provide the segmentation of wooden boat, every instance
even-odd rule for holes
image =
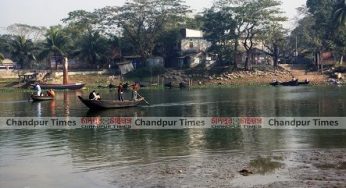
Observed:
[[[280,82],[276,81],[272,82],[271,81],[270,85],[275,86],[281,85],[280,84]]]
[[[298,82],[298,85],[307,85],[311,82],[309,81],[306,81],[302,82]]]
[[[143,101],[144,101],[144,98],[142,97],[136,100],[137,101],[127,100],[122,101],[114,100],[96,100],[84,99],[83,97],[79,96],[78,97],[81,102],[89,108],[93,110],[100,109],[108,109],[123,108],[127,108],[136,106]]]
[[[296,80],[292,81],[294,80],[280,83],[280,85],[285,86],[298,86],[299,85],[298,80]]]
[[[278,85],[285,86],[296,86],[303,85],[307,85],[311,82],[307,81],[301,82],[298,82],[298,80],[296,80],[294,81],[281,82],[275,81],[270,83],[270,85],[275,86],[280,86]]]
[[[62,89],[77,90],[82,88],[86,85],[82,83],[71,83],[69,84],[40,84],[41,89],[51,89],[64,90]],[[34,86],[33,84],[32,86]]]
[[[31,95],[32,100],[35,101],[43,101],[52,100],[55,98],[51,96],[45,96]]]

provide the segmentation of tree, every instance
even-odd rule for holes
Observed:
[[[337,0],[337,1],[334,7],[333,14],[333,20],[334,22],[336,27],[338,27],[345,26],[346,22],[346,0]]]
[[[72,43],[73,42],[78,42],[82,37],[88,33],[95,32],[102,32],[101,26],[99,23],[100,18],[96,12],[90,12],[83,10],[77,10],[68,13],[68,17],[61,20],[67,25],[64,29],[68,34],[70,39],[73,39]]]
[[[277,23],[281,22],[286,21],[286,17],[281,16],[282,12],[278,6],[281,5],[281,2],[276,0],[256,0],[254,1],[246,2],[241,6],[236,8],[235,11],[238,15],[238,19],[243,23],[243,28],[244,40],[242,43],[246,51],[245,68],[247,71],[249,68],[249,59],[252,52],[254,46],[260,35],[263,31],[264,33],[263,28],[270,27],[271,24]]]
[[[286,17],[281,16],[282,11],[278,7],[282,2],[275,0],[241,0],[237,1],[229,0],[220,0],[215,4],[218,8],[224,11],[228,11],[231,16],[235,22],[235,30],[231,32],[233,32],[234,50],[233,49],[234,67],[236,70],[237,66],[237,57],[239,53],[239,48],[240,42],[246,50],[245,69],[248,70],[249,68],[249,62],[250,56],[255,45],[258,41],[259,37],[263,30],[266,26],[274,23],[278,23],[286,20]]]
[[[118,26],[122,31],[123,36],[128,38],[132,44],[136,49],[137,53],[144,59],[151,56],[160,36],[163,32],[167,24],[167,21],[173,17],[178,19],[187,13],[187,7],[183,5],[181,0],[132,0],[132,1],[125,3],[125,5],[121,7],[107,7],[102,9],[98,11],[100,15],[104,18],[109,26]]]
[[[283,25],[279,25],[273,24],[275,25],[269,25],[265,28],[263,33],[261,35],[262,41],[263,39],[263,44],[266,48],[268,50],[267,54],[273,58],[273,64],[274,68],[277,68],[278,64],[279,57],[280,57],[283,51],[286,41],[285,37],[285,33],[286,33],[282,26]]]
[[[323,71],[323,64],[321,64],[320,57],[321,51],[328,49],[332,44],[331,34],[333,33],[332,28],[331,22],[333,7],[336,0],[307,0],[306,4],[309,12],[312,17],[312,23],[310,31],[310,36],[308,36],[311,40],[312,48],[314,52],[315,65]]]
[[[40,55],[41,58],[45,58],[47,57],[54,58],[56,65],[56,71],[58,67],[58,63],[62,63],[64,56],[67,56],[69,51],[71,50],[70,41],[66,34],[64,32],[61,26],[54,26],[50,28],[49,28],[46,34],[46,39],[44,43],[43,42],[42,47]]]
[[[30,67],[32,62],[32,61],[36,60],[36,58],[35,53],[36,49],[33,42],[29,39],[27,39],[23,36],[15,36],[10,42],[8,46],[9,51],[13,60],[17,62],[21,67]]]
[[[109,44],[109,40],[108,40],[97,32],[88,32],[83,35],[81,39],[77,44],[77,50],[73,53],[90,64],[96,64],[98,65],[107,62],[107,59],[109,59],[111,55],[111,44]]]
[[[41,40],[44,36],[44,34],[46,31],[47,30],[46,27],[31,26],[26,24],[13,24],[7,27],[8,34],[19,36],[24,36],[25,38],[30,39],[34,42]]]
[[[205,38],[212,44],[209,50],[210,51],[218,54],[219,62],[223,63],[225,62],[230,63],[232,48],[232,39],[234,39],[235,35],[236,22],[233,18],[233,15],[229,12],[223,9],[218,10],[213,7],[212,8],[205,10],[203,14],[203,30],[205,33]]]
[[[332,22],[334,26],[334,30],[333,34],[334,38],[335,50],[339,55],[340,53],[340,64],[344,64],[343,63],[344,54],[346,54],[346,37],[345,27],[346,29],[346,0],[338,0],[335,4],[333,11],[333,18]]]

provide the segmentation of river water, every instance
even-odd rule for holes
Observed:
[[[114,130],[101,129],[97,130],[77,130],[0,130],[0,187],[105,187],[132,186],[121,181],[121,176],[118,172],[126,168],[133,168],[143,165],[161,164],[172,160],[189,159],[191,164],[215,153],[235,156],[246,153],[318,149],[341,149],[346,147],[346,130],[239,130],[235,129],[225,130]],[[89,111],[83,104],[78,101],[77,95],[88,96],[88,91],[57,92],[56,100],[43,102],[28,102],[29,93],[18,91],[0,91],[0,96],[3,100],[0,104],[1,117],[15,117],[27,116],[31,117],[72,116],[78,117],[89,116],[114,116],[181,117],[208,117],[215,116],[228,117],[253,116],[272,117],[276,116],[285,117],[312,117],[317,116],[344,117],[346,113],[346,88],[328,87],[241,87],[237,88],[222,88],[181,90],[177,89],[159,90],[143,90],[139,93],[150,102],[150,106],[144,105],[139,107],[119,110],[109,110],[98,112]],[[115,98],[115,90],[100,90],[101,96],[105,99]]]

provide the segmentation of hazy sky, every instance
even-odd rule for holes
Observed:
[[[46,26],[55,25],[61,23],[60,19],[67,17],[67,13],[74,10],[84,9],[85,10],[91,11],[97,8],[101,8],[107,6],[117,5],[121,6],[126,0],[0,0],[0,30],[2,30],[9,25],[16,23],[20,23],[37,26]],[[283,4],[282,8],[290,19],[294,18],[296,14],[296,8],[304,4],[305,4],[306,0],[282,0]],[[213,0],[186,0],[187,5],[188,5],[197,12],[203,10],[203,8],[209,7],[213,4]],[[289,25],[288,23],[285,25]]]

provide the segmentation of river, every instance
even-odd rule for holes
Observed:
[[[74,130],[0,130],[0,187],[112,187],[127,186],[136,187],[151,186],[162,187],[191,186],[198,182],[198,178],[189,178],[188,173],[175,185],[171,185],[169,180],[170,170],[160,173],[162,169],[174,169],[173,164],[184,166],[179,172],[183,176],[185,168],[198,169],[198,164],[205,164],[212,155],[219,155],[223,157],[233,157],[237,160],[241,161],[243,154],[254,156],[264,153],[270,153],[301,150],[324,149],[346,149],[346,130],[277,130],[243,129],[215,130],[211,129],[171,130],[112,130],[102,129],[96,130],[76,129]],[[134,108],[96,112],[89,111],[78,99],[78,95],[88,96],[88,91],[58,91],[56,100],[43,102],[28,102],[29,92],[1,90],[0,95],[3,100],[0,104],[1,117],[17,117],[26,116],[30,117],[73,116],[77,117],[90,116],[109,116],[178,117],[209,117],[213,116],[228,117],[256,116],[269,117],[312,117],[316,116],[335,117],[346,117],[346,87],[239,87],[233,88],[194,89],[141,90],[140,94],[146,97],[150,104]],[[115,90],[100,90],[101,98],[106,99],[115,98]],[[194,173],[205,173],[195,169]],[[158,173],[162,179],[155,178]]]

